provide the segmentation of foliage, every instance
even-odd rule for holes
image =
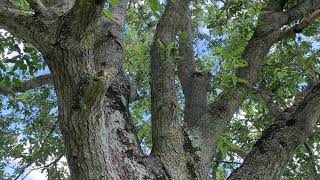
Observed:
[[[24,177],[30,171],[35,169],[50,172],[56,171],[56,173],[50,173],[50,178],[63,179],[67,172],[59,167],[55,163],[48,166],[51,162],[63,156],[63,146],[61,134],[57,125],[57,110],[55,93],[51,86],[46,86],[41,88],[23,93],[12,94],[11,96],[1,97],[1,101],[0,142],[1,145],[0,152],[1,165],[0,176],[6,179],[13,179],[17,177]],[[22,41],[5,32],[1,34],[0,52],[4,59],[1,63],[0,83],[6,86],[11,86],[18,85],[23,81],[31,78],[40,74],[47,73],[47,70],[39,52],[29,44]]]
[[[47,171],[49,176],[54,179],[67,179],[68,173],[65,164],[57,163],[49,164],[63,156],[63,140],[57,126],[57,107],[55,94],[52,86],[46,86],[28,92],[13,94],[6,97],[1,95],[0,134],[0,177],[15,179],[22,171],[28,171],[33,168]],[[257,0],[249,0],[221,1],[217,0],[207,1],[201,1],[193,3],[194,39],[194,48],[196,52],[197,66],[199,70],[209,70],[214,76],[209,92],[209,100],[213,101],[222,90],[235,87],[240,83],[247,83],[236,76],[237,69],[248,65],[242,60],[242,53],[256,26],[257,16],[265,5],[265,1]],[[320,36],[314,32],[319,30],[319,21],[301,34],[282,41],[274,45],[265,61],[261,77],[255,85],[256,90],[261,88],[272,97],[275,103],[282,109],[291,105],[294,99],[310,84],[314,83],[319,77],[319,60]],[[164,8],[162,1],[154,0],[139,2],[131,2],[128,10],[125,37],[125,54],[124,67],[130,79],[137,81],[139,94],[143,98],[131,104],[130,109],[138,134],[139,140],[145,153],[149,153],[152,147],[150,118],[149,51],[157,21]],[[243,103],[219,143],[217,151],[218,156],[212,163],[212,172],[219,179],[225,179],[232,169],[236,168],[260,136],[263,130],[272,123],[273,119],[266,104],[258,94],[252,92]],[[0,38],[0,55],[2,59],[0,63],[0,83],[7,86],[18,85],[23,81],[44,73],[49,73],[40,54],[29,44],[2,31]],[[320,151],[319,137],[319,125],[307,142],[299,147],[294,157],[290,162],[282,179],[300,179],[319,178],[320,155],[316,152]],[[22,9],[29,10],[27,1],[13,1]],[[112,20],[112,13],[106,8],[103,14]],[[109,0],[109,5],[114,6],[118,5],[119,0]],[[173,41],[165,48],[171,50],[176,45]],[[297,2],[292,0],[288,3],[288,8],[292,7]],[[181,94],[181,87],[177,81],[177,92]],[[183,96],[178,96],[182,106],[183,106]],[[8,166],[13,166],[9,173]]]

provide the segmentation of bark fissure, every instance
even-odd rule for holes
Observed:
[[[305,1],[295,8],[288,11],[282,11],[283,3],[280,1],[270,1],[265,11],[260,15],[256,29],[253,35],[249,41],[243,53],[243,59],[247,62],[248,66],[237,70],[237,77],[244,79],[247,83],[239,83],[236,88],[232,88],[221,93],[215,102],[209,105],[208,113],[202,117],[199,123],[202,123],[202,127],[211,127],[209,128],[203,128],[200,130],[210,138],[209,144],[212,146],[217,143],[217,141],[222,134],[229,123],[234,113],[246,97],[252,85],[257,79],[262,66],[264,57],[266,57],[272,45],[278,41],[287,37],[287,33],[283,33],[282,27],[287,24],[289,24],[302,17],[308,17],[308,15],[313,13],[319,6],[312,6],[314,2],[307,2]]]
[[[27,0],[33,11],[23,12],[6,0],[1,0],[0,5],[0,26],[34,45],[43,54],[52,74],[25,81],[21,85],[8,88],[0,86],[0,93],[5,95],[16,92],[21,92],[53,82],[58,97],[59,123],[64,139],[65,148],[72,179],[210,179],[209,165],[214,155],[217,142],[229,123],[234,113],[246,97],[257,79],[265,58],[273,44],[291,34],[300,32],[313,23],[319,15],[320,0],[307,0],[288,10],[284,10],[286,1],[270,0],[267,7],[259,17],[258,24],[243,53],[243,58],[249,66],[237,69],[237,77],[244,79],[246,83],[239,83],[233,88],[228,89],[221,93],[214,103],[208,105],[207,92],[212,76],[206,72],[199,72],[196,67],[192,41],[192,20],[188,0],[168,1],[164,11],[157,25],[151,50],[151,94],[152,138],[153,144],[151,156],[144,156],[141,151],[128,106],[129,102],[135,98],[130,91],[130,83],[122,67],[124,52],[123,38],[125,17],[128,1],[124,0],[117,6],[109,7],[114,17],[111,21],[101,15],[106,1],[66,0],[62,1],[50,0]],[[276,121],[265,130],[261,138],[255,145],[239,169],[232,174],[228,179],[279,179],[288,161],[292,156],[297,146],[306,140],[319,118],[320,87],[317,83],[304,98],[286,112],[276,112],[287,114],[275,116]],[[180,80],[185,99],[184,120],[179,117],[176,87],[176,74]],[[301,19],[301,23],[288,28],[283,27]],[[174,46],[167,52],[173,42]]]
[[[289,114],[285,120],[283,117],[277,121],[265,130],[263,132],[262,136],[254,146],[252,151],[249,153],[241,167],[231,175],[228,179],[280,179],[283,171],[288,162],[294,154],[297,147],[305,141],[311,134],[320,117],[320,112],[318,111],[319,105],[320,93],[319,84],[317,84],[308,92],[303,101],[296,104],[297,108],[288,108]]]
[[[205,107],[206,102],[207,86],[209,81],[208,74],[197,73],[193,67],[188,67],[194,65],[193,59],[183,59],[186,58],[193,58],[193,53],[191,41],[192,32],[191,27],[191,20],[189,12],[189,1],[176,1],[174,2],[168,1],[164,12],[157,26],[151,51],[151,76],[152,122],[152,130],[153,145],[152,154],[158,157],[168,169],[174,179],[207,179],[208,175],[205,168],[200,168],[199,164],[202,164],[199,152],[198,147],[194,147],[193,143],[187,133],[190,133],[189,127],[184,125],[186,121],[186,116],[183,123],[178,116],[178,109],[175,85],[176,81],[175,77],[176,73],[175,69],[177,65],[179,69],[178,73],[183,87],[184,88],[191,84],[186,84],[189,77],[197,82],[193,87],[201,86],[190,93],[186,102],[187,106],[197,105],[197,110],[190,108],[187,112],[187,117],[193,113],[201,113]],[[185,56],[181,61],[175,56],[177,52],[176,48],[168,49],[166,47],[173,44],[178,43],[177,37],[181,31],[187,31],[189,38],[183,39],[180,37],[179,47],[180,46],[179,55]],[[204,92],[198,92],[204,98],[198,98],[190,99],[192,95],[196,94],[195,92],[200,89]],[[193,100],[192,105],[189,104],[189,100]],[[190,52],[187,54],[183,53]],[[169,50],[172,52],[167,52]]]

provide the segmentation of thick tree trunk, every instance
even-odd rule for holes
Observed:
[[[69,27],[65,26],[61,31],[60,37],[69,37],[65,39],[62,38],[59,44],[46,48],[43,52],[52,73],[58,99],[59,111],[59,123],[63,134],[66,153],[72,179],[78,180],[103,179],[166,179],[167,175],[162,166],[157,159],[151,156],[144,156],[138,143],[128,108],[130,93],[130,88],[128,79],[122,69],[121,65],[123,57],[123,49],[121,41],[122,35],[119,30],[120,26],[115,25],[111,25],[103,18],[99,18],[94,26],[89,25],[86,30],[78,36],[69,33]],[[96,26],[96,23],[101,26]]]
[[[153,144],[152,155],[144,156],[140,149],[130,115],[128,107],[130,95],[130,85],[121,65],[124,54],[122,41],[123,27],[127,1],[123,0],[119,5],[108,9],[112,12],[113,20],[108,20],[101,16],[105,1],[65,0],[59,3],[55,0],[27,0],[35,13],[25,13],[14,8],[9,1],[1,1],[0,6],[0,26],[30,42],[43,54],[50,69],[58,98],[59,114],[59,123],[64,139],[65,148],[72,180],[121,179],[209,179],[209,164],[212,159],[218,140],[229,123],[233,114],[245,98],[257,79],[265,57],[274,43],[295,32],[299,32],[309,25],[320,15],[318,11],[314,12],[319,5],[319,0],[307,0],[289,11],[283,11],[285,1],[269,0],[266,12],[260,15],[257,27],[242,56],[249,66],[237,70],[237,75],[247,81],[222,93],[212,105],[207,103],[207,88],[210,81],[210,74],[203,72],[197,72],[192,47],[192,26],[191,17],[188,13],[190,0],[168,1],[164,12],[157,26],[151,51],[151,68],[152,136]],[[279,178],[288,160],[294,152],[295,148],[307,138],[319,118],[319,86],[315,86],[298,107],[290,112],[290,116],[282,119],[267,129],[239,169],[232,174],[230,179],[266,179]],[[178,109],[175,85],[176,81],[176,64],[178,68],[178,75],[182,85],[185,98],[184,120],[178,116]],[[167,47],[177,42],[176,38],[179,32],[188,32],[188,37],[179,41],[179,52],[182,58],[178,61],[173,50],[167,53]],[[282,29],[284,25],[288,25],[302,17],[306,17],[310,14],[309,18],[287,30]],[[19,91],[19,89],[7,89],[4,93]],[[22,85],[16,88],[28,89]],[[33,86],[38,86],[37,80]]]
[[[112,82],[105,92],[99,92],[103,91],[105,84],[99,84],[99,77],[90,77],[91,69],[88,59],[94,60],[89,55],[79,49],[73,50],[68,49],[56,51],[54,54],[45,55],[49,59],[56,59],[54,64],[49,64],[54,76],[54,80],[59,103],[59,120],[65,144],[67,158],[71,174],[72,179],[82,180],[97,179],[154,179],[161,178],[165,179],[165,173],[159,163],[152,157],[144,157],[140,149],[129,112],[128,105],[129,92],[130,88],[127,78],[120,68],[117,74],[113,75],[111,71],[105,73],[110,73],[110,78],[114,78]],[[111,81],[102,81],[105,83],[111,83]],[[101,48],[110,48],[110,45]],[[117,58],[113,53],[113,58]],[[74,62],[72,63],[62,63],[64,62]]]

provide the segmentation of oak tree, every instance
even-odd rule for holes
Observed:
[[[164,2],[153,0],[148,1],[118,0],[0,0],[1,53],[0,92],[2,96],[1,131],[1,174],[7,178],[20,178],[31,165],[47,171],[48,178],[65,179],[67,170],[57,166],[62,157],[66,156],[71,179],[225,179],[274,179],[299,177],[319,179],[319,167],[318,154],[313,152],[319,149],[318,130],[317,124],[320,116],[319,51],[319,28],[320,0],[296,0],[204,1],[177,0]],[[10,159],[19,159],[19,165],[11,175],[4,171]]]

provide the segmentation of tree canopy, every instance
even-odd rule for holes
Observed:
[[[174,65],[174,83],[177,100],[177,120],[190,118],[190,123],[194,117],[184,117],[184,111],[190,107],[186,101],[187,96],[197,96],[202,90],[208,93],[202,100],[208,103],[213,115],[212,120],[216,125],[200,124],[200,118],[194,126],[209,126],[217,132],[223,131],[222,136],[217,139],[214,152],[208,152],[215,156],[210,161],[210,174],[217,179],[225,179],[241,165],[249,154],[253,154],[259,143],[264,143],[263,137],[267,137],[269,133],[278,132],[269,138],[277,139],[285,129],[277,125],[279,118],[291,117],[291,113],[308,116],[313,112],[318,110],[303,111],[305,106],[318,106],[320,67],[320,22],[317,18],[320,14],[320,6],[309,7],[311,3],[320,4],[319,1],[288,0],[283,2],[283,10],[279,11],[280,15],[271,13],[277,8],[271,9],[269,2],[262,0],[227,0],[193,1],[187,6],[191,10],[184,10],[190,15],[192,24],[186,21],[182,26],[185,30],[180,30],[175,36],[176,40],[166,42],[159,29],[170,31],[171,19],[176,15],[168,13],[168,19],[164,18],[167,3],[159,0],[137,1],[129,0],[125,19],[123,45],[124,51],[123,65],[125,73],[129,77],[131,89],[129,107],[139,142],[145,155],[150,155],[153,146],[151,114],[156,103],[152,105],[152,88],[164,87],[161,80],[152,85],[151,79],[162,76],[162,72],[170,74],[169,69],[154,61],[156,55],[149,52],[157,52]],[[31,170],[40,171],[47,174],[48,179],[69,179],[70,175],[64,158],[65,152],[61,130],[58,123],[58,105],[51,74],[44,56],[32,45],[33,41],[11,31],[5,24],[14,23],[15,19],[3,15],[6,10],[14,14],[21,13],[30,14],[42,11],[41,1],[25,0],[0,0],[0,27],[4,28],[0,34],[0,104],[1,110],[0,119],[0,177],[7,179],[16,179],[25,177]],[[312,128],[311,136],[296,148],[292,157],[288,156],[286,167],[281,179],[320,179],[320,125],[316,123]],[[117,13],[111,9],[122,5],[120,0],[109,0],[102,11],[106,19],[115,20]],[[179,60],[193,57],[195,75],[189,76],[183,69],[188,66]],[[208,87],[198,89],[200,81],[193,84],[184,83],[195,76],[205,79]],[[230,116],[231,121],[216,122],[215,116]],[[229,115],[216,113],[229,108],[236,112]],[[255,54],[243,55],[247,51],[253,51],[249,48],[260,50]],[[231,99],[227,103],[217,100],[222,98]],[[296,121],[286,121],[288,127]],[[215,136],[211,132],[207,132],[208,137]],[[253,37],[261,43],[254,43]],[[218,125],[227,123],[225,128]],[[8,4],[20,12],[15,12]],[[299,137],[298,133],[289,137]],[[36,7],[34,2],[41,2]],[[201,108],[202,104],[194,102]],[[243,99],[236,102],[232,99]],[[284,18],[288,13],[291,17]],[[256,60],[259,56],[263,61]],[[161,102],[161,98],[154,102]],[[7,4],[4,8],[1,4]],[[172,98],[169,94],[166,98]],[[154,37],[159,37],[156,41]]]

